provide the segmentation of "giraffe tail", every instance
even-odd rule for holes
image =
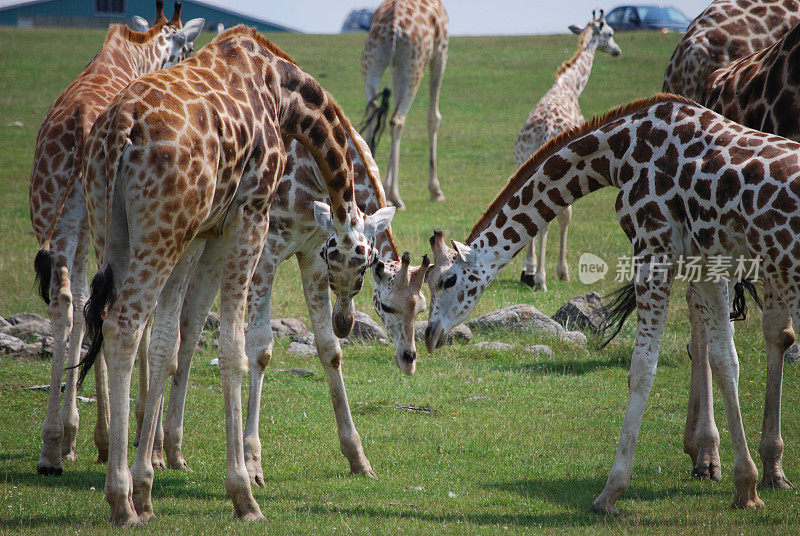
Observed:
[[[53,256],[48,243],[46,243],[40,248],[35,257],[34,262],[34,268],[36,275],[35,281],[39,288],[40,295],[45,303],[49,305],[50,301],[49,291],[51,279],[51,274],[53,262]]]
[[[730,312],[730,321],[746,320],[747,314],[747,307],[745,297],[745,290],[748,292],[757,305],[760,310],[763,310],[763,304],[758,294],[758,290],[751,279],[741,279],[734,284],[733,291],[733,295],[732,308]]]
[[[391,92],[390,87],[385,87],[381,94],[368,104],[365,113],[364,119],[358,131],[363,134],[367,131],[371,131],[366,141],[373,155],[386,126],[386,119],[388,115]]]
[[[603,320],[598,331],[605,337],[607,333],[611,333],[602,343],[598,345],[598,349],[603,349],[618,335],[628,317],[636,308],[636,293],[633,280],[604,297],[604,300],[611,298],[603,313]]]

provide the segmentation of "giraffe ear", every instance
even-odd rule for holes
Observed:
[[[149,24],[145,18],[138,16],[133,16],[129,25],[132,30],[139,32],[146,32],[149,28]]]
[[[195,41],[198,37],[204,28],[205,24],[205,18],[197,18],[189,21],[184,25],[181,31],[185,34],[187,42],[191,43]]]
[[[469,264],[473,264],[475,255],[473,250],[468,246],[462,243],[455,240],[451,240],[451,243],[456,253],[462,262]]]
[[[568,27],[571,32],[577,35],[579,35],[583,32],[584,28],[579,27],[575,25],[571,25]]]
[[[381,208],[373,214],[365,216],[365,235],[369,237],[374,236],[388,228],[396,211],[396,207],[395,206]]]
[[[314,203],[314,216],[317,223],[323,230],[330,234],[335,232],[331,218],[330,206],[322,202],[316,201]]]

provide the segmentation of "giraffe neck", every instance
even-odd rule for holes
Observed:
[[[587,85],[591,72],[596,51],[598,44],[596,40],[592,39],[590,34],[584,33],[581,38],[581,42],[578,50],[574,56],[562,65],[558,72],[554,85],[561,87],[569,92],[574,94],[575,98],[579,97]]]
[[[119,67],[114,74],[121,72],[130,75],[132,80],[162,68],[167,58],[166,45],[160,37],[160,26],[151,29],[144,33],[133,32],[123,25],[116,25],[110,28],[103,48],[93,61],[91,65],[100,66],[106,69],[111,66]]]

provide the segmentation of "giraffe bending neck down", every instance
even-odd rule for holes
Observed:
[[[287,147],[287,163],[283,177],[279,181],[270,210],[269,233],[248,292],[248,308],[256,311],[248,328],[249,339],[260,343],[247,348],[250,383],[247,420],[244,435],[244,456],[251,484],[264,485],[259,427],[260,404],[264,375],[272,355],[273,337],[270,322],[273,283],[279,264],[293,256],[298,259],[306,301],[315,336],[318,355],[326,374],[336,419],[341,450],[349,462],[351,474],[375,475],[365,454],[349,408],[341,370],[342,352],[338,338],[333,333],[326,267],[319,253],[327,235],[315,224],[312,201],[327,201],[327,190],[316,164],[299,142],[292,140]],[[410,267],[408,255],[399,259],[390,228],[376,236],[377,257],[372,269],[375,286],[373,300],[376,309],[396,346],[395,359],[399,368],[408,374],[413,374],[416,363],[416,348],[414,338],[414,320],[418,312],[425,309],[426,301],[421,289],[428,264],[425,258],[421,267]],[[192,276],[181,313],[181,337],[178,361],[165,419],[164,450],[168,466],[174,469],[188,468],[182,450],[184,406],[192,356],[208,311],[220,286],[220,261],[203,256]],[[350,143],[349,154],[353,161],[356,201],[366,214],[371,214],[386,206],[377,168],[364,141],[356,134]],[[361,152],[356,150],[355,143],[361,145]]]
[[[173,16],[169,21],[163,16],[163,2],[156,2],[156,16],[153,28],[138,33],[122,25],[112,25],[99,52],[56,100],[45,117],[38,133],[29,189],[29,207],[32,225],[40,246],[35,262],[41,297],[47,303],[54,336],[51,385],[60,385],[66,360],[67,370],[63,404],[61,408],[61,391],[55,388],[49,392],[47,412],[42,429],[43,444],[37,467],[38,474],[62,474],[62,459],[73,460],[76,456],[76,437],[79,421],[76,399],[77,372],[74,367],[78,361],[84,329],[82,313],[88,294],[86,275],[89,250],[89,240],[83,192],[78,181],[85,140],[95,119],[119,91],[140,76],[176,62],[184,56],[203,26],[204,19],[196,19],[183,26],[180,19],[180,3],[176,4]],[[105,366],[101,361],[95,371],[98,417],[94,437],[98,452],[98,461],[106,462],[108,445],[108,413]]]
[[[600,9],[599,16],[592,12],[592,19],[583,29],[570,25],[570,31],[579,35],[579,47],[573,57],[562,64],[557,71],[555,82],[531,111],[517,139],[514,150],[518,168],[544,144],[557,135],[584,122],[580,109],[579,98],[587,84],[592,69],[595,53],[598,48],[614,56],[619,56],[622,52],[613,39],[614,31],[606,22],[604,14]],[[548,225],[537,236],[539,254],[538,261],[532,240],[530,244],[521,276],[521,281],[537,290],[547,291],[545,262]],[[569,276],[566,258],[567,230],[572,214],[572,207],[568,207],[558,215],[560,230],[560,252],[556,271],[560,280],[568,280]]]
[[[800,189],[800,144],[744,127],[683,98],[672,95],[662,95],[633,103],[553,139],[520,169],[474,227],[465,244],[453,242],[454,250],[446,247],[440,232],[432,237],[435,265],[430,275],[431,307],[426,343],[430,351],[440,345],[447,330],[466,319],[490,282],[535,233],[567,206],[595,190],[609,186],[620,189],[616,205],[617,216],[642,264],[634,284],[638,323],[629,379],[629,397],[615,461],[605,488],[594,504],[594,509],[608,514],[616,511],[615,502],[629,485],[634,451],[644,408],[654,378],[675,264],[680,256],[760,258],[763,278],[782,298],[792,316],[800,315],[800,281],[796,254],[800,241],[793,229],[800,228]],[[735,507],[758,507],[763,504],[756,493],[757,471],[747,449],[738,402],[738,363],[728,319],[727,285],[724,279],[718,283],[695,283],[700,312],[707,327],[711,370],[723,393],[734,453]]]
[[[389,123],[391,128],[391,147],[385,184],[388,200],[402,210],[404,205],[399,193],[399,170],[400,142],[406,119],[423,76],[425,67],[430,65],[430,97],[427,121],[429,136],[429,178],[428,185],[431,201],[444,201],[437,174],[437,150],[438,130],[441,119],[439,108],[439,91],[447,60],[448,42],[448,17],[441,0],[385,0],[374,13],[362,56],[362,66],[367,104],[364,137],[369,141],[372,152],[376,150],[376,140],[380,133],[376,129],[382,124],[384,112],[388,111],[388,92],[383,92],[383,104],[379,103],[381,78],[387,66],[391,67],[395,106]]]
[[[346,148],[351,127],[336,103],[317,82],[256,30],[239,26],[223,32],[188,61],[143,77],[129,86],[98,119],[89,137],[84,182],[90,228],[102,269],[95,278],[86,317],[97,336],[92,345],[103,340],[110,378],[111,438],[105,492],[114,525],[135,525],[152,517],[152,447],[167,377],[176,370],[180,309],[193,267],[201,253],[217,259],[221,266],[219,358],[226,412],[227,468],[225,486],[237,518],[251,520],[263,517],[252,493],[243,450],[241,384],[247,369],[246,347],[258,353],[268,351],[244,331],[247,291],[268,231],[270,198],[287,162],[283,138],[295,138],[307,148],[320,169],[332,205],[325,219],[334,232],[323,248],[330,286],[340,299],[351,300],[361,288],[365,271],[374,257],[373,237],[387,228],[395,209],[383,209],[365,217],[355,203],[352,162]],[[136,458],[130,472],[127,466],[127,435],[131,370],[135,351],[150,315],[155,318],[148,353],[150,364],[150,389]],[[87,354],[84,372],[98,353]],[[249,310],[249,322],[254,322],[255,310]]]

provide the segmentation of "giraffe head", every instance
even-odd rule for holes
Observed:
[[[453,250],[445,245],[441,230],[436,230],[430,240],[434,258],[434,266],[427,278],[431,299],[429,323],[425,333],[425,340],[428,351],[432,352],[437,348],[444,344],[447,332],[467,319],[496,272],[496,268],[504,264],[500,259],[472,248],[465,244],[452,240]]]
[[[163,15],[163,10],[156,21],[155,25],[161,24],[163,46],[162,50],[165,54],[163,68],[174,65],[191,55],[194,50],[194,42],[204,28],[205,18],[192,19],[183,25],[180,18],[182,6],[181,2],[176,2],[172,18],[167,21]]]
[[[375,236],[388,228],[395,213],[395,207],[385,207],[370,215],[365,215],[356,208],[355,213],[346,219],[347,224],[336,223],[331,217],[330,207],[324,203],[315,200],[314,207],[315,219],[318,225],[330,235],[323,246],[321,254],[327,265],[330,288],[337,297],[333,311],[333,329],[337,337],[343,338],[349,334],[354,324],[355,307],[352,299],[361,291],[366,270],[376,259]]]
[[[396,348],[395,359],[399,368],[408,375],[414,374],[416,365],[416,352],[414,325],[417,314],[425,310],[428,303],[421,291],[430,267],[430,260],[426,254],[423,258],[422,266],[416,267],[410,266],[410,254],[405,252],[400,261],[376,261],[372,266],[374,282],[373,304]]]
[[[592,13],[592,20],[587,24],[586,28],[581,28],[572,24],[569,28],[572,32],[579,35],[587,31],[587,37],[584,43],[585,47],[596,44],[597,48],[606,52],[615,57],[621,55],[621,49],[614,40],[614,30],[606,21],[603,10],[599,10],[599,17],[594,10]]]

